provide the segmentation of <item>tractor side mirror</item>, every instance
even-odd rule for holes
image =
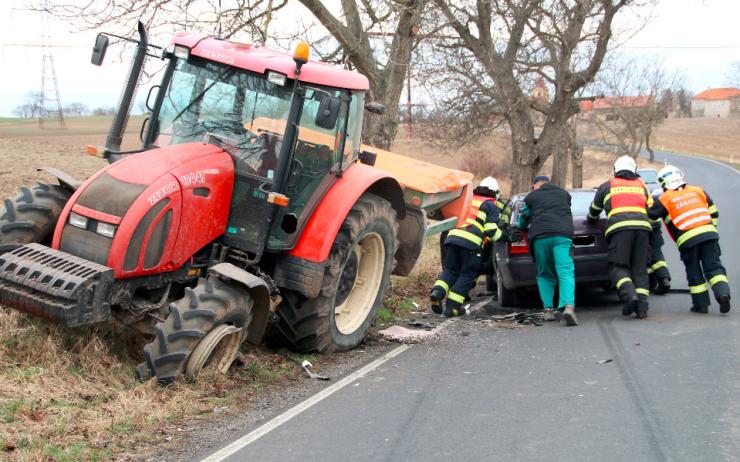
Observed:
[[[334,129],[338,118],[341,105],[341,101],[338,99],[322,92],[319,96],[319,107],[314,121],[316,126],[329,130]]]
[[[381,115],[385,114],[386,110],[386,107],[382,104],[375,102],[369,102],[364,105],[366,111],[374,114]]]
[[[109,42],[109,38],[105,34],[99,33],[96,38],[91,58],[91,63],[99,67],[103,62],[107,49]]]

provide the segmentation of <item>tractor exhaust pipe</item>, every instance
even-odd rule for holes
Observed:
[[[119,103],[118,108],[110,128],[105,147],[110,154],[108,159],[111,164],[123,157],[116,152],[120,152],[123,137],[128,121],[136,94],[141,74],[145,61],[149,44],[149,36],[143,23],[139,20],[138,25],[139,40],[137,43],[137,48]]]

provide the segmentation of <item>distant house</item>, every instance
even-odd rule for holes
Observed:
[[[694,96],[691,101],[691,111],[692,117],[711,117],[716,118],[723,117],[736,117],[740,116],[740,88],[715,88],[706,90]]]
[[[582,101],[579,103],[580,107],[580,117],[590,119],[598,118],[602,120],[615,120],[619,118],[619,113],[624,113],[625,111],[638,110],[645,108],[653,104],[654,98],[650,96],[622,96],[620,97],[610,97],[598,98],[593,101]]]

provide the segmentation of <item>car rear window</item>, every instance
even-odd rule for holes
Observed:
[[[638,170],[638,175],[642,178],[644,182],[649,183],[657,183],[657,173],[655,170],[649,169],[651,170]]]
[[[588,214],[590,205],[595,195],[595,191],[583,190],[576,191],[568,191],[571,195],[571,212],[574,217],[578,216],[582,217]],[[510,223],[516,225],[518,221],[518,217],[524,202],[523,203],[524,196],[514,196],[513,201],[511,219]]]
[[[590,205],[592,202],[595,195],[595,191],[571,191],[571,211],[574,216],[585,216],[588,214]]]

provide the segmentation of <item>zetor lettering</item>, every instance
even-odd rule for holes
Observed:
[[[162,199],[166,197],[176,191],[180,189],[179,185],[176,181],[172,181],[167,184],[148,197],[149,205],[154,205]]]

